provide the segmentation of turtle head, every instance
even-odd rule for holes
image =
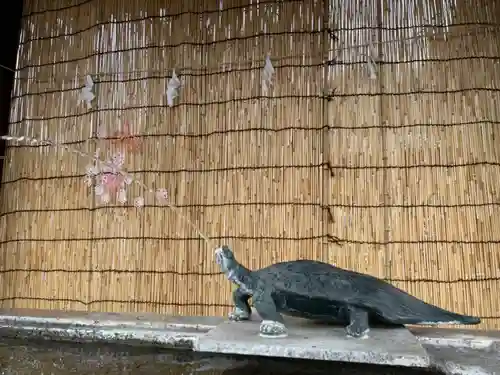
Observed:
[[[222,246],[215,249],[215,257],[216,263],[220,266],[221,270],[225,273],[235,268],[238,264],[232,252],[228,246]]]

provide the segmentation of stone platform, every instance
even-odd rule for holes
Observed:
[[[346,340],[342,329],[333,327],[298,325],[299,329],[289,326],[289,337],[280,342],[258,337],[258,321],[247,322],[245,326],[236,327],[221,317],[169,316],[154,314],[140,314],[22,309],[0,309],[0,338],[41,339],[55,341],[112,343],[189,350],[201,350],[231,352],[239,351],[258,356],[284,356],[294,358],[329,359],[333,361],[365,362],[372,363],[375,370],[380,364],[393,364],[424,367],[429,355],[432,369],[438,369],[445,375],[500,375],[500,331],[489,331],[409,327],[409,331],[379,332],[372,330],[372,338],[360,341]],[[421,348],[408,338],[409,333],[422,345],[426,353],[422,354]],[[215,342],[218,334],[223,336],[219,344]],[[249,340],[253,341],[254,349],[250,348]],[[294,337],[299,344],[290,341]]]
[[[264,338],[259,336],[259,320],[243,322],[225,322],[198,338],[193,347],[195,351],[232,354],[319,360],[363,363],[415,367],[428,367],[432,364],[429,355],[417,340],[415,336],[404,327],[391,329],[371,328],[367,338],[357,339],[346,337],[345,330],[341,327],[319,325],[299,319],[285,318],[285,323],[288,329],[288,338]]]

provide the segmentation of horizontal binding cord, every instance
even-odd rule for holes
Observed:
[[[176,17],[188,14],[197,15],[203,15],[213,13],[221,13],[227,11],[240,9],[253,7],[258,6],[263,6],[266,4],[276,4],[276,0],[262,0],[257,3],[253,3],[253,4],[228,7],[221,10],[218,8],[214,8],[213,10],[195,11],[185,11],[177,13],[166,14],[162,17]],[[37,15],[52,12],[58,12],[70,9],[75,8],[81,7],[90,3],[98,0],[85,0],[78,4],[63,7],[59,8],[53,8],[39,11],[35,11],[27,13],[22,17],[28,17],[33,15]],[[302,0],[280,0],[281,3],[291,3],[302,2]],[[148,17],[144,19],[154,18],[152,17]]]
[[[173,78],[170,74],[158,75],[150,75],[146,77],[141,77],[121,79],[103,79],[99,77],[94,83],[96,85],[100,84],[127,83],[160,79],[165,80]],[[192,77],[201,77],[205,78],[211,76],[223,74],[257,71],[262,71],[261,65],[256,67],[226,69],[214,72],[190,73],[178,73],[183,77],[189,76]],[[59,89],[43,91],[29,92],[18,95],[13,95],[11,99],[16,99],[31,96],[66,93],[81,90],[81,85],[64,89]],[[307,68],[320,67],[325,66],[323,62],[313,64],[289,64],[278,66],[273,66],[276,68]],[[134,70],[132,73],[147,73],[147,71]],[[185,68],[180,67],[180,70],[184,69],[192,71],[197,69]],[[351,63],[361,65],[366,63],[361,62],[357,63]],[[224,65],[228,65],[228,63],[224,63]],[[107,73],[111,75],[115,73]],[[22,77],[17,79],[22,80]]]
[[[500,56],[466,56],[468,57],[435,59],[422,59],[388,62],[378,61],[376,65],[398,65],[416,63],[429,63],[442,62],[442,63],[460,60],[492,60],[496,61],[500,59]],[[192,69],[188,67],[184,68],[180,68],[181,72],[184,69],[191,72],[179,73],[184,77],[199,77],[204,78],[212,76],[255,71],[262,71],[262,66],[253,66],[255,67],[225,69],[218,71],[194,73]],[[312,64],[286,64],[274,66],[275,69],[297,69],[320,68],[326,65],[347,66],[366,65],[366,61],[348,62],[344,62],[336,60],[326,60],[328,61]],[[102,84],[125,83],[153,80],[166,80],[171,78],[171,75],[167,74],[162,75],[155,74],[144,77],[140,77],[123,79],[104,79],[98,78],[94,84]],[[59,89],[29,92],[12,96],[12,100],[32,96],[67,93],[81,90],[81,85],[64,89]],[[349,94],[339,95],[335,94],[333,97],[339,96],[344,97],[363,94]],[[133,73],[148,73],[148,71],[133,71]],[[14,78],[21,81],[24,78]],[[439,91],[429,93],[444,93]],[[51,65],[56,65],[60,63],[55,63]],[[229,65],[229,63],[224,63],[224,65]],[[114,74],[113,72],[106,75]]]
[[[324,163],[307,165],[284,165],[264,166],[260,165],[256,166],[244,166],[198,169],[157,170],[143,170],[127,171],[130,175],[147,173],[162,174],[191,173],[205,173],[220,172],[254,170],[285,169],[311,169],[325,167],[329,169],[331,174],[335,170],[354,170],[358,171],[365,170],[384,170],[399,169],[404,170],[420,168],[458,168],[480,166],[500,166],[500,162],[486,161],[481,162],[475,162],[455,164],[426,164],[404,165],[357,166],[346,166],[332,165],[328,163]],[[85,174],[76,174],[74,175],[53,176],[43,177],[22,177],[11,180],[3,181],[2,185],[10,184],[22,181],[38,181],[57,180],[83,178]]]
[[[266,4],[276,4],[275,0],[269,1],[261,1],[258,3],[229,7],[221,9],[216,9],[200,11],[185,11],[161,15],[150,15],[131,19],[97,22],[90,26],[72,31],[59,34],[40,37],[33,37],[23,40],[19,45],[24,45],[32,42],[71,37],[105,26],[112,26],[124,24],[130,24],[154,20],[162,20],[178,18],[187,15],[207,15],[213,13],[219,14],[230,11],[243,9],[248,10],[257,6],[263,6]],[[346,31],[352,32],[355,31],[367,31],[371,30],[390,31],[404,31],[406,30],[431,28],[436,30],[443,29],[451,29],[459,27],[475,27],[496,28],[500,27],[500,23],[484,22],[461,22],[457,23],[452,23],[444,25],[428,24],[423,24],[407,26],[368,26],[347,28],[343,27],[332,29],[312,30],[303,31],[301,32],[315,34],[324,32],[335,33]],[[56,9],[52,9],[29,13],[22,16],[25,18],[35,14],[40,14],[57,11],[65,10],[87,4],[90,1],[86,1],[82,4]],[[295,3],[300,0],[285,0],[284,3]]]
[[[399,92],[395,92],[391,93],[387,92],[360,93],[344,94],[335,94],[334,98],[359,97],[381,97],[400,96],[422,94],[429,94],[427,95],[440,94],[444,95],[451,94],[462,94],[468,92],[481,92],[496,93],[500,92],[500,88],[486,88],[466,88],[462,89],[438,91],[426,90]],[[129,110],[151,109],[156,108],[166,110],[172,109],[163,104],[154,104],[156,105],[138,106],[133,106],[117,108],[95,108],[85,112],[68,115],[39,117],[30,118],[24,117],[23,119],[9,122],[9,124],[17,124],[29,121],[33,122],[63,119],[78,118],[91,115],[95,113],[118,112],[123,112]],[[191,102],[193,103],[182,102],[177,104],[172,108],[192,107],[216,105],[223,105],[231,103],[243,102],[259,100],[272,100],[295,99],[312,99],[325,100],[329,96],[314,94],[309,95],[291,95],[269,96],[259,96],[239,98],[206,102]]]
[[[162,306],[172,306],[215,307],[222,307],[226,308],[232,306],[228,304],[193,303],[187,303],[165,302],[158,301],[136,300],[123,300],[103,299],[99,299],[95,300],[85,301],[81,299],[61,298],[30,297],[18,296],[13,297],[6,297],[0,298],[0,301],[8,301],[23,300],[36,301],[59,302],[79,303],[87,306],[98,303],[116,303],[139,304],[150,304]]]
[[[231,41],[242,41],[250,39],[273,36],[281,36],[299,34],[311,34],[311,32],[297,31],[283,31],[285,32],[268,33],[270,34],[261,33],[253,35],[241,37],[237,37],[209,42],[180,42],[176,44],[167,44],[151,45],[129,48],[122,48],[114,50],[90,53],[86,55],[69,59],[46,63],[36,64],[29,64],[17,67],[16,69],[11,69],[15,72],[27,69],[40,68],[80,62],[92,58],[105,56],[111,54],[148,50],[172,48],[176,48],[184,46],[199,47],[204,47],[218,44],[227,43]],[[442,58],[434,58],[418,59],[418,58],[395,61],[377,60],[377,65],[401,65],[414,63],[441,62],[445,63],[453,61],[476,60],[486,59],[491,60],[495,60],[499,58],[497,56],[469,56]],[[354,65],[359,63],[343,63],[339,61],[336,65]],[[231,73],[230,69],[225,71],[221,71],[214,74],[220,74]],[[204,74],[197,74],[197,76],[203,76],[210,75],[209,72]],[[147,73],[147,70],[142,70],[141,73]],[[315,56],[310,56],[310,58],[320,58]],[[178,68],[182,71],[183,67]],[[232,64],[238,64],[236,61]],[[228,63],[223,64],[228,66]],[[98,75],[97,71],[95,74]]]
[[[32,273],[60,273],[81,274],[86,273],[104,274],[108,273],[119,274],[147,274],[164,275],[187,276],[207,276],[209,277],[223,275],[221,272],[197,272],[185,271],[185,272],[170,270],[135,270],[113,269],[81,269],[77,270],[56,268],[54,269],[38,269],[19,268],[15,269],[10,269],[0,270],[0,274],[23,272]],[[446,284],[450,284],[474,282],[481,282],[496,281],[500,280],[500,277],[465,278],[461,278],[449,280],[434,279],[428,278],[410,278],[406,279],[400,278],[381,278],[379,279],[389,282],[427,283]]]
[[[178,138],[201,138],[222,135],[228,135],[252,132],[265,132],[276,133],[292,131],[296,131],[319,132],[327,130],[352,131],[363,131],[375,129],[384,130],[395,130],[420,127],[438,127],[451,128],[463,126],[467,126],[484,124],[495,125],[500,125],[500,121],[496,121],[487,119],[473,121],[452,123],[420,123],[400,125],[379,126],[375,125],[361,126],[342,126],[324,125],[320,127],[308,127],[292,126],[277,128],[258,128],[254,127],[239,129],[233,129],[219,130],[203,133],[168,133],[146,134],[135,134],[129,137],[142,139],[167,137]],[[85,144],[90,141],[97,141],[116,140],[120,137],[105,137],[101,138],[91,137],[84,140],[61,142],[57,143],[64,146]],[[6,148],[27,148],[54,147],[52,144],[9,144]]]
[[[500,240],[479,240],[475,241],[459,240],[406,240],[370,241],[347,239],[339,239],[329,235],[324,235],[297,237],[263,236],[253,237],[255,236],[245,236],[230,235],[226,236],[210,236],[211,240],[265,240],[288,241],[299,241],[322,240],[328,241],[329,243],[344,244],[376,245],[381,246],[399,244],[461,244],[466,245],[495,244],[499,244]],[[204,239],[197,236],[189,237],[170,237],[140,236],[129,236],[125,237],[119,236],[112,236],[108,237],[78,238],[66,238],[56,239],[52,238],[44,239],[40,238],[12,239],[0,241],[0,244],[5,244],[19,242],[32,242],[36,243],[45,242],[49,243],[66,242],[81,242],[90,241],[94,242],[116,240],[146,240],[169,241],[199,241]]]
[[[386,209],[390,208],[401,209],[430,208],[467,208],[490,207],[500,206],[500,202],[471,203],[455,204],[393,204],[371,205],[335,204],[327,206],[312,202],[224,202],[226,203],[203,204],[177,204],[176,208],[208,208],[246,206],[275,206],[280,207],[284,206],[301,207],[316,207],[325,210],[329,210],[333,208],[354,209]],[[0,217],[24,213],[49,213],[76,212],[80,211],[93,212],[103,210],[121,209],[126,208],[135,208],[135,206],[126,204],[122,205],[106,205],[95,207],[61,208],[35,209],[19,209],[0,213]],[[164,208],[164,206],[158,205],[145,204],[142,208]]]
[[[6,297],[4,298],[0,298],[0,301],[26,300],[39,301],[56,302],[60,302],[79,303],[87,306],[98,303],[111,303],[134,304],[148,304],[160,306],[173,306],[182,307],[186,306],[193,307],[213,307],[232,308],[235,306],[228,304],[198,303],[185,303],[165,302],[155,301],[133,300],[124,300],[102,299],[95,300],[85,301],[78,299],[70,299],[68,298],[64,299],[54,298],[32,297]],[[479,318],[484,319],[496,319],[500,318],[500,314],[499,316],[478,316]],[[249,304],[252,306],[254,304]]]

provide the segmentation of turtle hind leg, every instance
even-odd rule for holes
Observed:
[[[259,330],[260,337],[271,338],[282,338],[288,336],[287,328],[285,327],[283,318],[277,310],[275,303],[270,292],[260,291],[253,296],[254,305],[262,320]]]
[[[369,315],[367,311],[361,308],[356,307],[352,306],[349,306],[349,316],[350,324],[346,327],[346,331],[347,335],[356,338],[366,338],[369,331]]]
[[[251,316],[251,309],[248,301],[250,297],[250,294],[243,292],[240,288],[236,288],[233,293],[233,302],[235,306],[234,311],[230,312],[228,318],[232,321],[238,321],[249,320]]]

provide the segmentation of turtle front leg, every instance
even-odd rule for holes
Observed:
[[[250,306],[248,302],[250,295],[242,291],[241,288],[238,288],[233,291],[233,302],[235,306],[233,311],[229,313],[228,318],[232,321],[236,321],[249,320],[251,316],[251,310]]]
[[[364,338],[368,337],[369,327],[369,321],[368,312],[364,309],[352,306],[348,307],[350,323],[346,328],[347,335],[356,338]]]
[[[259,331],[260,337],[273,338],[280,338],[288,336],[287,328],[285,327],[283,318],[277,310],[276,306],[271,294],[266,291],[262,291],[254,294],[253,299],[254,305],[257,311],[263,320],[260,325]]]

